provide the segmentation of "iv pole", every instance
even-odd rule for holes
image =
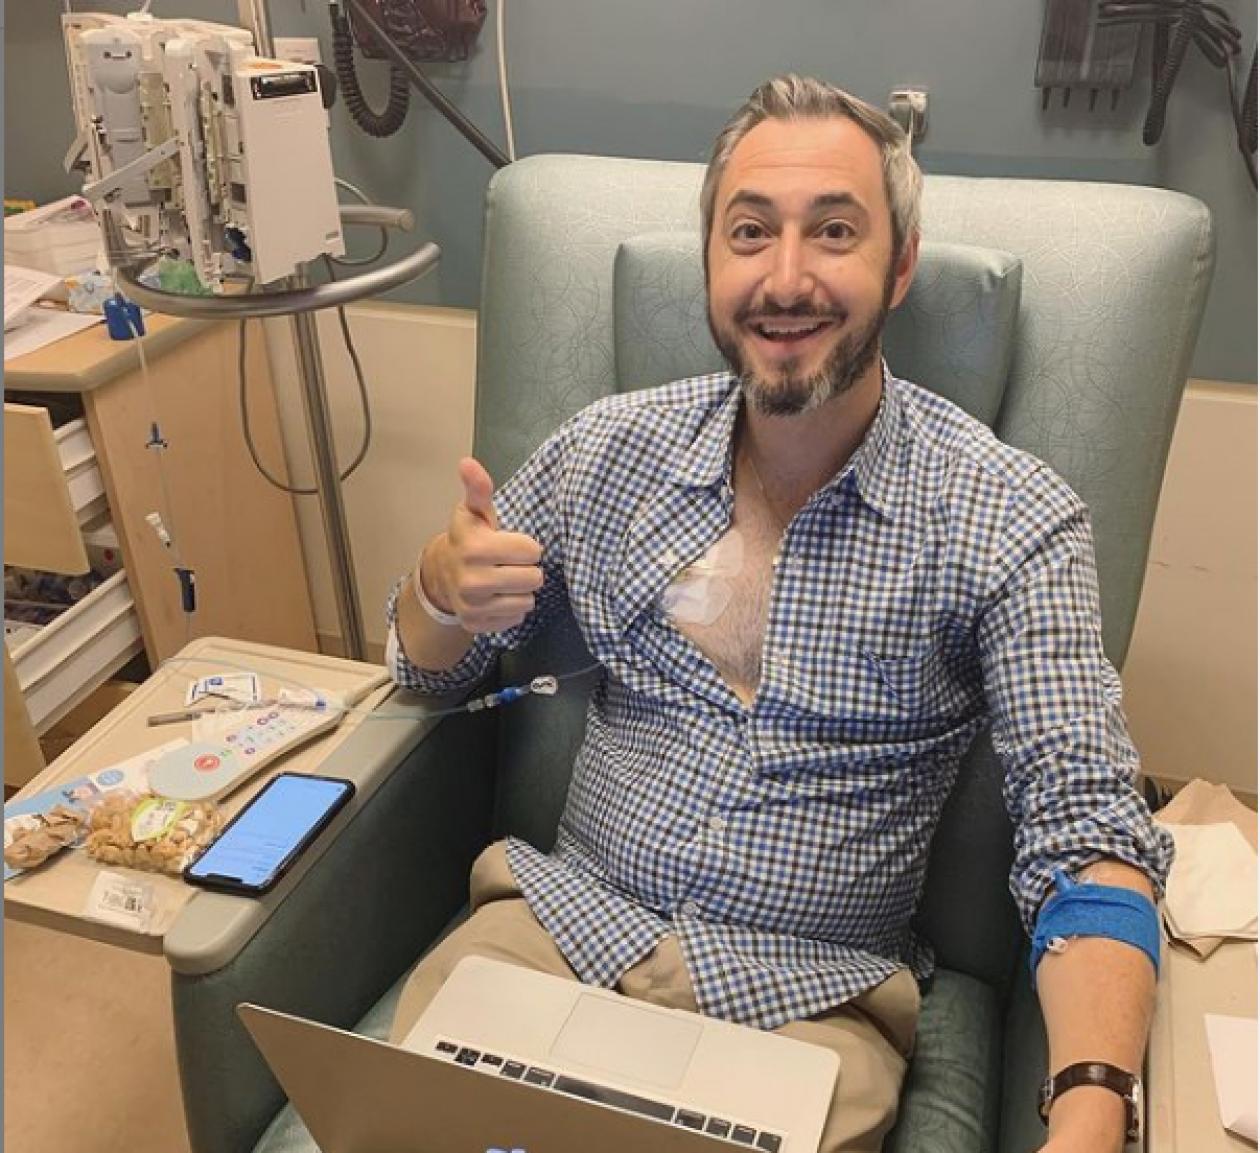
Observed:
[[[291,321],[306,420],[316,472],[315,482],[332,568],[332,576],[344,656],[355,661],[365,657],[365,640],[350,538],[337,464],[326,385],[319,347],[316,320],[310,312],[293,313]],[[254,35],[255,51],[262,56],[273,56],[273,42],[267,0],[239,0],[238,11]],[[303,271],[289,279],[290,288],[299,290],[309,287],[309,279]]]
[[[204,319],[229,319],[290,315],[308,433],[315,469],[315,481],[330,558],[332,579],[345,658],[364,660],[365,640],[347,522],[335,452],[331,418],[315,320],[311,313],[317,309],[336,307],[414,280],[437,264],[441,250],[430,242],[393,264],[332,283],[313,286],[304,271],[288,278],[282,290],[228,298],[184,296],[150,288],[136,280],[122,232],[107,205],[102,211],[107,246],[119,285],[134,302],[162,313]],[[410,211],[374,206],[342,205],[340,211],[342,222],[409,229],[413,220]],[[238,0],[239,19],[253,34],[256,53],[271,56],[273,47],[267,0]]]

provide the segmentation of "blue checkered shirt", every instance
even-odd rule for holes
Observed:
[[[1011,889],[1029,928],[1057,868],[1076,869],[1104,855],[1135,865],[1161,889],[1171,858],[1171,839],[1154,825],[1133,784],[1139,760],[1125,729],[1118,676],[1103,654],[1091,532],[1086,507],[1060,478],[945,400],[887,374],[878,416],[852,459],[793,518],[777,555],[758,693],[748,708],[662,609],[662,594],[680,570],[705,553],[732,523],[732,437],[742,398],[734,378],[721,373],[598,401],[564,424],[495,496],[501,528],[528,534],[542,544],[545,581],[534,612],[517,628],[479,636],[457,666],[442,672],[420,670],[399,651],[392,672],[400,685],[430,693],[471,687],[501,650],[523,644],[567,603],[604,674],[592,697],[555,848],[547,855],[520,840],[509,841],[508,860],[528,904],[583,981],[609,987],[668,933],[676,932],[703,1012],[767,1029],[832,1008],[908,966],[920,980],[931,974],[932,953],[909,927],[923,884],[929,842],[964,752],[986,724],[1005,769],[1005,800],[1017,832]]]

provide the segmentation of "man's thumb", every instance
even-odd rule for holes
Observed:
[[[464,504],[467,509],[491,527],[497,529],[498,524],[492,503],[494,487],[492,479],[483,466],[475,458],[467,457],[459,462],[459,475],[464,488]]]

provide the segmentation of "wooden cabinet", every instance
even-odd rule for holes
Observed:
[[[121,550],[124,567],[55,621],[6,649],[6,721],[20,723],[23,710],[34,733],[42,732],[141,650],[154,668],[196,636],[218,635],[311,652],[316,650],[313,616],[292,497],[269,484],[252,465],[242,432],[237,365],[239,325],[181,320],[153,315],[147,319],[144,372],[134,342],[113,342],[101,325],[5,365],[4,555],[6,563],[66,573],[84,572],[88,566],[82,532],[109,519]],[[273,386],[262,338],[250,333],[247,398],[255,442],[272,474],[287,478]],[[5,783],[20,784],[40,767],[11,749],[7,723]],[[196,612],[183,612],[178,565],[194,571]],[[65,408],[66,397],[83,415],[67,421],[49,414]],[[148,518],[156,512],[172,538],[166,546]],[[7,686],[16,683],[24,700],[13,702]],[[154,446],[155,429],[165,447]]]

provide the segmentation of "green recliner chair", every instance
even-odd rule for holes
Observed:
[[[1164,464],[1212,271],[1212,231],[1208,211],[1195,199],[1156,189],[1065,182],[927,177],[923,203],[923,260],[910,296],[889,322],[886,353],[894,372],[943,393],[1060,472],[1090,505],[1096,536],[1107,652],[1122,665],[1138,603]],[[551,847],[584,721],[587,692],[573,687],[553,699],[531,698],[498,712],[404,724],[363,724],[326,765],[380,763],[387,778],[300,881],[275,900],[235,916],[231,931],[216,931],[217,906],[197,902],[167,940],[186,1115],[194,1153],[308,1153],[315,1148],[236,1019],[234,1007],[244,999],[383,1037],[406,970],[464,913],[470,865],[483,846],[508,833]],[[540,156],[498,172],[488,189],[474,452],[501,483],[561,421],[596,398],[721,367],[706,328],[698,230],[699,165],[575,156]],[[918,925],[937,950],[938,970],[925,995],[918,1043],[888,1153],[1029,1153],[1045,1141],[1034,1098],[1045,1069],[1045,1032],[1026,968],[1025,939],[1006,885],[1014,849],[1000,766],[983,737],[966,758],[933,842]],[[501,663],[503,683],[582,668],[589,660],[571,619]]]

